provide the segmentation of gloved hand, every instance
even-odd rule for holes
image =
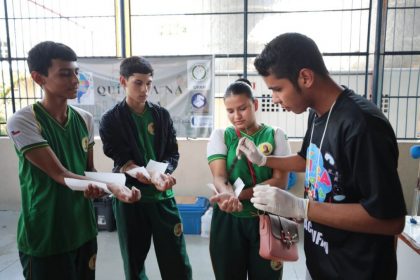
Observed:
[[[299,198],[290,193],[286,191],[276,187],[272,187],[268,185],[257,185],[254,188],[253,198],[251,200],[255,208],[278,215],[283,217],[301,219],[307,219],[307,215],[309,199],[305,199]]]
[[[236,155],[239,157],[243,154],[247,157],[249,161],[258,165],[259,166],[263,166],[266,164],[266,160],[267,160],[266,156],[260,152],[256,146],[252,141],[245,137],[244,137],[239,140],[239,142],[236,151]]]

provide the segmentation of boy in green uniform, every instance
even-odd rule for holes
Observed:
[[[82,175],[85,170],[94,171],[93,154],[93,118],[88,112],[67,105],[67,99],[75,98],[79,83],[78,76],[77,57],[73,50],[62,44],[48,41],[40,43],[31,49],[28,56],[28,64],[33,80],[43,88],[44,96],[42,101],[28,106],[15,113],[7,123],[9,136],[13,140],[19,160],[19,175],[21,191],[22,208],[18,224],[17,242],[25,279],[94,279],[97,247],[96,235],[97,231],[92,202],[89,198],[99,197],[104,194],[97,186],[91,184],[84,193],[73,191],[65,185],[64,178],[87,179]],[[127,202],[137,201],[140,195],[139,190],[129,190],[125,187],[107,186],[120,199]]]
[[[114,200],[114,205],[121,252],[123,259],[126,279],[147,279],[144,267],[144,262],[150,248],[152,235],[162,279],[191,279],[192,275],[191,268],[186,251],[181,221],[174,197],[172,187],[176,182],[175,178],[170,175],[177,167],[179,156],[176,135],[171,118],[167,110],[146,100],[152,85],[153,69],[149,62],[141,57],[133,56],[123,60],[120,66],[120,82],[126,93],[126,98],[103,115],[100,125],[100,133],[103,143],[104,153],[115,161],[113,171],[123,173],[142,166],[146,166],[150,160],[169,163],[165,173],[152,173],[150,178],[139,172],[133,177],[127,176],[127,185],[139,187],[142,192],[142,201],[131,205]]]

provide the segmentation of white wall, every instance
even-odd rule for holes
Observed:
[[[174,188],[176,195],[181,195],[210,196],[210,190],[206,187],[206,183],[211,182],[211,174],[207,165],[206,152],[206,148],[207,140],[179,140],[180,160],[178,167],[174,174],[177,180],[177,184]],[[20,194],[19,190],[17,158],[12,142],[6,137],[0,137],[0,210],[17,210],[20,206]],[[400,153],[399,166],[399,172],[407,205],[407,210],[411,209],[413,191],[416,183],[418,162],[409,156],[409,149],[415,143],[409,142],[399,142]],[[95,165],[98,171],[106,172],[110,172],[112,168],[112,161],[102,154],[102,144],[100,139],[96,139],[95,150]],[[303,177],[300,173],[297,184],[293,187],[292,192],[299,195],[303,195]],[[295,152],[299,150],[302,141],[295,141],[291,140],[292,151]]]

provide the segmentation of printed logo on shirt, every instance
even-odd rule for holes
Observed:
[[[263,153],[263,154],[267,156],[271,154],[273,151],[273,146],[268,142],[263,142],[265,143],[261,143],[258,147],[259,151]]]
[[[90,259],[88,264],[89,268],[89,269],[94,270],[95,270],[96,266],[96,254],[94,254]]]
[[[327,194],[331,192],[332,186],[331,180],[329,176],[328,172],[324,167],[324,160],[322,155],[319,149],[315,144],[311,143],[307,150],[307,161],[305,180],[305,191],[308,196],[313,198],[316,201],[323,202],[326,200]]]
[[[182,233],[183,231],[183,227],[182,223],[178,223],[174,226],[174,230],[173,231],[175,236],[179,237]]]
[[[327,152],[323,155],[315,144],[311,143],[307,150],[307,155],[305,181],[304,185],[307,196],[311,197],[315,200],[321,202],[340,202],[345,200],[346,196],[343,189],[340,185],[340,176],[336,166],[336,161],[331,153]]]
[[[154,123],[152,122],[153,123],[149,123],[147,127],[148,132],[150,133],[148,134],[154,135],[155,133]]]
[[[82,147],[85,152],[88,152],[89,141],[88,137],[84,137],[83,139],[82,137]]]
[[[312,228],[312,224],[310,221],[306,220],[304,222],[304,229],[310,234],[312,243],[323,248],[325,252],[326,256],[327,254],[328,256],[329,250],[328,242],[323,239],[323,233],[320,232]]]
[[[280,270],[283,266],[283,262],[279,261],[272,260],[270,264],[272,269],[276,271]]]

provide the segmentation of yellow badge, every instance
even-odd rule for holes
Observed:
[[[154,135],[154,123],[152,122],[153,123],[149,123],[147,128],[148,132],[152,135]]]
[[[89,265],[88,263],[90,269],[93,270],[95,270],[96,266],[96,254],[92,255],[92,256],[89,261]]]
[[[279,261],[272,260],[271,263],[271,268],[276,271],[280,270],[282,268],[283,264],[283,262]]]
[[[82,147],[85,152],[88,152],[89,141],[88,137],[84,137],[83,139],[82,137]]]
[[[265,143],[261,143],[258,147],[258,148],[263,154],[267,156],[271,154],[273,151],[273,146],[268,142],[263,142]]]
[[[174,235],[178,237],[182,234],[183,230],[183,226],[182,223],[177,223],[174,227]]]

